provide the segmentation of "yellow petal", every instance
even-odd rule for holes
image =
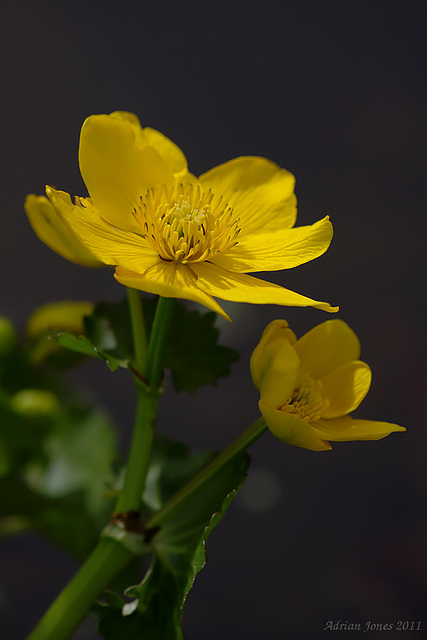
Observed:
[[[334,418],[348,414],[356,409],[366,395],[370,387],[372,376],[370,368],[366,363],[359,361],[353,361],[344,364],[320,379],[322,386],[322,398],[329,401],[328,407],[322,411],[321,418]]]
[[[78,205],[74,205],[71,201],[69,194],[47,187],[46,191],[52,203],[79,239],[90,251],[96,257],[105,264],[114,266],[119,265],[138,273],[142,273],[150,266],[160,258],[152,248],[142,237],[131,232],[122,230],[112,226],[102,219],[90,201],[81,199]]]
[[[198,277],[198,287],[212,296],[235,302],[244,302],[258,304],[272,304],[303,307],[310,306],[336,313],[339,307],[331,307],[328,303],[316,301],[286,289],[280,286],[243,274],[234,274],[215,265],[205,262],[203,263],[192,263],[192,269]]]
[[[104,266],[89,251],[80,241],[58,212],[45,196],[38,196],[31,194],[26,197],[24,207],[31,225],[37,236],[50,248],[61,256],[74,263],[89,267],[97,267]]]
[[[301,359],[301,366],[303,370],[310,372],[314,379],[318,379],[347,362],[360,359],[360,343],[354,331],[344,322],[338,319],[333,319],[320,324],[315,327],[300,338],[295,347]]]
[[[114,118],[128,122],[133,127],[138,144],[142,147],[147,145],[155,149],[166,163],[174,175],[175,179],[182,179],[187,173],[187,161],[184,154],[179,147],[168,138],[157,130],[150,128],[142,128],[139,120],[137,116],[131,113],[122,111],[119,111],[109,114]]]
[[[392,423],[368,420],[354,419],[349,416],[343,416],[332,419],[319,419],[313,426],[315,432],[319,438],[323,438],[334,441],[371,440],[378,440],[383,438],[394,432],[403,432],[407,429]]]
[[[259,231],[275,230],[279,228],[289,228],[294,225],[296,218],[296,198],[294,194],[295,177],[271,161],[261,157],[244,156],[233,159],[210,170],[198,178],[205,188],[211,188],[213,193],[220,196],[233,208],[240,219],[242,229],[241,234],[242,240],[246,235]]]
[[[292,268],[312,260],[323,254],[329,247],[333,234],[333,229],[328,216],[312,225],[287,229],[278,228],[267,233],[263,232],[255,233],[238,241],[236,245],[225,253],[212,258],[212,262],[226,269],[236,272],[255,272],[279,270]]]
[[[163,183],[170,183],[173,179],[173,174],[166,162],[153,147],[140,145],[135,132],[135,125],[125,119],[104,115],[98,115],[87,118],[83,125],[80,140],[79,159],[81,173],[95,206],[109,222],[123,229],[138,232],[138,226],[132,214],[133,209],[140,203],[140,197],[150,188]]]
[[[261,356],[266,346],[271,343],[280,340],[287,339],[292,346],[296,341],[296,337],[286,321],[278,319],[270,322],[264,330],[259,343],[254,350],[251,356],[250,363],[250,367],[252,379],[256,387],[259,390],[261,373]]]
[[[330,444],[317,434],[312,428],[309,423],[302,419],[297,414],[288,414],[271,407],[260,400],[259,405],[260,410],[269,429],[275,437],[286,443],[314,451],[322,451],[331,449]]]
[[[286,338],[281,340],[271,342],[265,346],[258,360],[259,374],[259,387],[261,400],[270,406],[279,407],[286,403],[297,385],[299,374],[299,367],[300,363],[299,358],[294,348]]]
[[[116,269],[115,278],[122,284],[126,286],[165,297],[178,298],[194,301],[203,305],[221,315],[226,319],[230,321],[229,317],[215,300],[197,287],[197,280],[192,272],[187,266],[170,262],[166,262],[158,258],[158,262],[139,275],[135,273],[119,267]]]

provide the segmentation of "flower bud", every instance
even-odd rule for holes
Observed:
[[[52,417],[59,411],[60,405],[56,396],[51,391],[40,389],[23,389],[14,394],[10,401],[11,406],[13,410],[20,414],[30,418],[45,417]]]
[[[85,315],[89,315],[93,312],[94,304],[87,302],[62,301],[44,305],[37,309],[30,317],[27,324],[27,335],[29,339],[33,339],[50,329],[66,331],[77,335],[84,332],[84,328],[83,319]]]
[[[38,365],[46,361],[57,366],[71,366],[81,361],[81,355],[66,351],[54,340],[48,334],[49,330],[65,331],[77,335],[84,333],[84,316],[89,315],[93,312],[94,307],[93,303],[85,302],[62,301],[44,305],[36,310],[30,317],[27,324],[27,336],[33,344],[30,353],[30,360],[34,365]]]
[[[16,331],[11,321],[7,318],[3,316],[0,316],[0,357],[10,354],[16,347],[18,343],[18,336]]]

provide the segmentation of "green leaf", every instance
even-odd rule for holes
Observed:
[[[85,336],[76,336],[63,332],[56,332],[52,331],[51,336],[59,342],[62,346],[71,351],[88,356],[95,357],[105,361],[111,370],[116,371],[119,367],[127,368],[129,363],[129,359],[125,358],[124,359],[118,358],[111,354],[100,350]]]
[[[238,360],[239,356],[237,352],[227,347],[218,345],[219,331],[214,325],[217,316],[213,311],[203,314],[198,311],[188,311],[184,305],[178,304],[174,318],[173,335],[166,357],[166,366],[171,370],[174,386],[176,391],[184,390],[191,394],[195,392],[198,387],[209,384],[216,385],[218,378],[227,376],[230,372],[230,365]]]
[[[176,303],[174,310],[172,328],[169,335],[165,359],[165,366],[171,371],[174,387],[177,392],[184,390],[192,395],[198,388],[209,384],[216,385],[219,378],[229,375],[231,365],[238,360],[239,354],[234,350],[218,344],[220,332],[218,328],[214,326],[217,316],[213,311],[205,313],[198,310],[190,310],[182,303]],[[156,307],[156,300],[144,299],[144,314],[147,332],[149,334]]]
[[[64,332],[51,330],[50,335],[56,340],[65,348],[80,354],[101,358],[102,357],[95,347],[87,337],[83,336],[77,336]]]
[[[127,299],[117,303],[101,303],[97,304],[92,315],[84,317],[85,330],[87,336],[99,352],[121,363],[119,366],[126,367],[133,356],[132,330]]]
[[[71,351],[88,356],[94,357],[104,360],[113,372],[120,368],[127,368],[132,358],[132,333],[129,312],[126,299],[122,302],[109,304],[99,302],[91,316],[85,316],[84,321],[86,336],[77,336],[63,331],[49,331],[50,335],[65,348]]]
[[[116,456],[116,437],[109,421],[102,412],[73,406],[56,424],[45,440],[43,450],[43,459],[27,467],[25,475],[27,482],[32,489],[47,497],[56,498],[83,491],[85,503],[89,511],[94,514],[101,508],[102,498],[115,479],[113,468]]]
[[[186,444],[179,442],[171,442],[165,437],[159,436],[154,441],[150,463],[147,475],[146,484],[143,496],[143,502],[151,512],[159,510],[163,504],[185,485],[216,456],[216,452],[190,452]]]
[[[218,344],[219,330],[214,326],[217,316],[214,312],[203,313],[197,310],[188,310],[184,304],[176,303],[174,310],[172,328],[169,335],[165,358],[165,365],[171,372],[175,391],[185,390],[192,395],[200,387],[209,384],[216,385],[219,378],[229,375],[231,364],[238,360],[238,352]],[[76,336],[63,332],[50,332],[62,346],[72,351],[105,360],[112,371],[122,368],[127,368],[133,357],[132,331],[127,299],[117,303],[101,303],[96,306],[93,314],[84,318],[86,336]],[[143,297],[143,308],[147,337],[150,333],[158,299]]]
[[[54,543],[78,559],[83,560],[87,555],[96,542],[101,526],[84,507],[84,492],[70,494],[61,498],[49,498],[40,494],[33,490],[20,478],[15,475],[0,479],[0,491],[2,498],[0,505],[0,536],[8,536],[26,530],[37,530],[48,538]]]
[[[126,590],[126,595],[132,602],[97,605],[96,612],[100,617],[99,632],[108,640],[133,640],[136,636],[142,640],[183,640],[181,624],[182,612],[185,601],[197,575],[206,562],[205,545],[207,538],[226,512],[245,479],[249,458],[245,453],[225,464],[206,485],[199,487],[189,500],[183,501],[181,510],[172,512],[152,539],[153,561],[150,569],[141,583]],[[191,454],[181,445],[169,444],[164,439],[158,445],[149,476],[148,488],[144,496],[150,495],[150,501],[162,501],[170,497],[172,477],[176,473],[180,478],[173,492],[180,489],[188,474],[184,471],[187,467],[195,473],[213,456],[206,453],[204,461],[200,455]]]

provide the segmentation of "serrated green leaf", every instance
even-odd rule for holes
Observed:
[[[231,365],[238,360],[239,354],[234,350],[224,346],[218,345],[219,331],[215,324],[217,314],[213,312],[202,312],[198,310],[188,310],[184,304],[177,302],[175,306],[172,326],[168,338],[168,344],[165,357],[165,366],[171,371],[174,387],[177,392],[184,390],[192,395],[198,388],[209,384],[216,385],[219,378],[229,375]],[[156,307],[156,300],[150,299],[144,299],[144,313],[147,335],[150,331]]]
[[[246,454],[242,454],[225,464],[208,483],[197,490],[178,512],[172,513],[152,540],[154,557],[151,568],[141,583],[126,590],[126,596],[132,599],[131,603],[123,603],[121,608],[116,601],[113,607],[97,606],[97,613],[100,617],[99,631],[106,640],[132,640],[136,637],[142,640],[183,640],[181,624],[182,610],[187,596],[199,572],[206,562],[205,543],[213,528],[219,523],[245,479],[249,459]],[[156,500],[162,501],[170,497],[172,479],[175,473],[182,476],[174,491],[179,490],[185,480],[187,463],[196,474],[213,455],[207,453],[204,461],[199,455],[197,460],[181,445],[168,443],[163,439],[157,445],[157,452],[152,465],[151,481],[155,486],[150,488],[148,494],[156,496]]]
[[[188,311],[184,305],[178,304],[174,318],[173,335],[166,357],[166,366],[171,370],[174,386],[177,391],[184,390],[191,394],[195,392],[198,387],[209,384],[216,385],[218,378],[227,376],[230,372],[230,365],[239,359],[238,353],[230,348],[218,345],[219,331],[214,325],[217,316],[214,312],[202,313],[196,310]]]
[[[219,330],[214,326],[217,315],[213,312],[204,313],[197,310],[188,310],[184,304],[176,302],[171,330],[169,334],[165,357],[165,367],[171,371],[175,391],[185,390],[192,395],[200,387],[209,384],[216,385],[219,378],[229,375],[231,364],[238,360],[239,355],[236,351],[218,344]],[[84,318],[86,335],[78,337],[64,332],[51,332],[58,342],[67,349],[85,355],[99,358],[105,360],[112,371],[122,368],[127,368],[133,357],[132,334],[131,323],[127,300],[116,303],[101,303],[96,306],[93,314]],[[157,303],[156,298],[143,298],[144,318],[146,333],[150,335]]]

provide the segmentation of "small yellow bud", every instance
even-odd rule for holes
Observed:
[[[11,321],[7,317],[0,316],[0,357],[6,355],[10,353],[14,350],[18,343],[18,336],[16,331]]]
[[[49,417],[54,415],[58,412],[60,405],[56,396],[51,392],[47,390],[37,389],[23,389],[13,395],[10,401],[11,407],[18,413],[27,417]]]
[[[27,324],[27,335],[29,339],[33,339],[44,333],[49,329],[61,330],[76,334],[84,333],[83,316],[92,314],[94,307],[93,303],[86,302],[62,301],[44,305],[37,309],[30,317]]]

